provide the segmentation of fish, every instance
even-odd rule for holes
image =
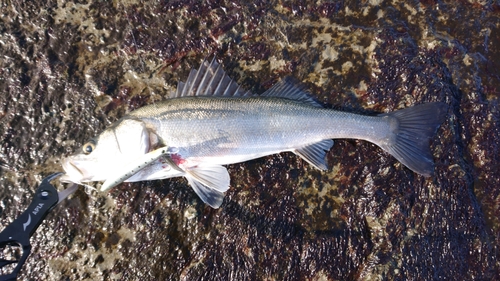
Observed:
[[[333,146],[333,139],[358,139],[374,143],[415,173],[428,177],[434,174],[434,162],[429,143],[447,115],[448,107],[445,102],[430,102],[387,113],[375,115],[365,115],[325,108],[306,91],[304,86],[290,78],[284,78],[260,95],[250,93],[230,78],[214,57],[211,61],[205,58],[198,69],[193,68],[185,82],[179,81],[176,90],[165,100],[147,105],[130,112],[83,145],[78,152],[60,160],[65,174],[60,181],[82,184],[103,181],[100,191],[106,191],[123,182],[133,182],[166,179],[176,177],[184,177],[202,201],[214,208],[219,208],[230,185],[230,176],[225,166],[283,152],[293,152],[314,167],[323,171],[327,170],[326,154]]]

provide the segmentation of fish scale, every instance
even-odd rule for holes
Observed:
[[[151,105],[134,111],[130,115],[140,119],[150,126],[156,128],[156,133],[164,140],[165,144],[186,149],[186,157],[212,157],[222,155],[221,159],[216,160],[216,164],[231,164],[232,158],[218,152],[217,148],[224,149],[228,147],[234,147],[238,155],[246,155],[240,162],[283,151],[290,151],[325,139],[346,138],[364,139],[373,142],[386,134],[382,132],[388,130],[387,122],[378,117],[358,115],[316,107],[282,98],[263,97],[237,98],[211,97],[201,98],[195,97],[164,101],[156,105]],[[197,145],[211,141],[213,145],[208,147]]]
[[[83,146],[81,152],[63,159],[62,164],[66,173],[62,181],[81,183],[104,180],[101,190],[107,190],[124,181],[130,182],[161,179],[183,176],[203,201],[216,209],[222,204],[225,192],[230,187],[230,177],[224,165],[242,162],[264,156],[287,151],[293,152],[318,169],[324,170],[328,168],[325,159],[326,153],[333,145],[333,139],[360,139],[374,143],[389,153],[411,170],[425,176],[433,176],[434,164],[429,142],[447,114],[447,105],[439,102],[423,104],[393,112],[369,116],[323,108],[299,85],[290,78],[283,79],[261,95],[252,95],[229,78],[214,58],[211,62],[203,61],[199,69],[191,71],[186,82],[179,82],[177,91],[171,94],[169,99],[140,108],[128,114]]]

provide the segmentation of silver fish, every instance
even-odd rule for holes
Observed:
[[[192,69],[186,83],[179,82],[176,92],[167,100],[140,108],[128,114],[108,128],[95,138],[84,144],[80,152],[62,160],[62,166],[66,173],[61,180],[67,182],[82,183],[96,181],[105,181],[100,190],[106,190],[122,182],[132,182],[184,176],[201,199],[215,209],[222,204],[224,193],[230,187],[230,177],[224,165],[241,162],[285,151],[293,152],[318,169],[326,170],[325,156],[336,138],[361,139],[374,143],[392,155],[407,167],[417,173],[426,176],[432,176],[434,169],[433,159],[428,143],[446,116],[447,105],[439,102],[423,104],[390,113],[369,116],[333,110],[324,108],[310,97],[303,89],[288,79],[282,80],[261,95],[254,95],[240,88],[238,84],[230,79],[214,58],[211,62],[204,61],[198,70]]]

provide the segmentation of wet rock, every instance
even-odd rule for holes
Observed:
[[[230,166],[232,185],[221,208],[215,211],[201,202],[183,179],[121,184],[108,193],[86,192],[83,188],[52,212],[33,237],[33,251],[19,278],[25,280],[297,280],[448,279],[466,277],[487,281],[499,275],[498,246],[500,241],[499,108],[499,5],[490,1],[324,1],[206,1],[164,1],[144,4],[135,2],[80,1],[76,3],[21,2],[1,3],[0,46],[0,129],[1,225],[7,225],[27,206],[41,177],[61,169],[59,161],[130,110],[162,99],[206,56],[216,56],[231,76],[247,89],[260,93],[288,74],[303,82],[314,96],[328,107],[368,114],[386,112],[430,101],[443,101],[449,104],[449,115],[432,143],[437,168],[434,177],[426,178],[416,175],[374,145],[359,140],[337,140],[327,157],[332,169],[321,173],[288,152]]]

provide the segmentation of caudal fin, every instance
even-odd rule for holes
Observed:
[[[393,135],[389,137],[389,141],[381,146],[384,149],[407,167],[417,173],[427,176],[432,176],[434,171],[434,162],[429,143],[446,116],[448,107],[445,103],[437,102],[419,105],[390,113],[383,114],[380,116],[389,116],[395,118],[398,122],[390,122],[395,125],[392,131]]]

